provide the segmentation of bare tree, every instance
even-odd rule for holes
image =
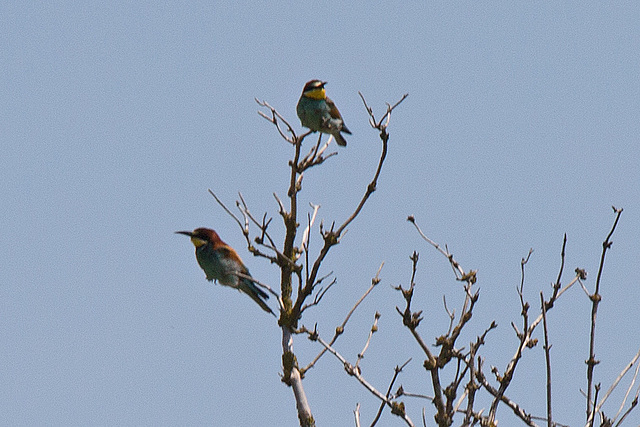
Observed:
[[[412,306],[420,255],[416,251],[411,255],[412,269],[409,284],[395,287],[402,296],[404,307],[396,307],[401,322],[415,340],[417,353],[425,359],[424,366],[430,378],[427,390],[416,393],[406,391],[402,386],[392,391],[403,370],[416,355],[407,354],[403,363],[396,366],[387,389],[381,392],[362,374],[360,363],[378,329],[379,313],[375,314],[372,325],[363,347],[355,361],[350,361],[337,350],[336,344],[354,312],[380,282],[381,264],[368,289],[354,304],[330,338],[321,336],[316,326],[310,327],[304,324],[304,315],[307,309],[321,304],[323,298],[337,280],[330,274],[321,276],[321,267],[332,248],[340,243],[346,229],[358,216],[375,190],[390,146],[388,128],[392,113],[407,98],[406,93],[394,105],[388,104],[381,118],[377,119],[361,93],[370,124],[379,134],[381,152],[371,180],[362,195],[342,221],[334,221],[328,227],[322,222],[316,226],[319,205],[312,205],[304,212],[298,197],[307,171],[322,164],[337,153],[329,151],[332,138],[319,134],[317,141],[303,152],[303,142],[314,135],[310,132],[298,135],[292,125],[269,103],[257,100],[260,115],[271,123],[285,142],[291,146],[293,154],[288,164],[290,170],[286,198],[273,193],[279,216],[284,225],[284,236],[273,236],[269,227],[273,219],[267,213],[255,217],[240,193],[236,204],[239,214],[234,213],[209,189],[213,197],[239,225],[251,253],[276,265],[280,271],[280,289],[255,281],[276,297],[280,310],[278,324],[282,333],[282,381],[293,390],[300,426],[315,426],[315,419],[303,385],[304,375],[327,353],[341,361],[346,373],[360,383],[380,403],[370,425],[376,426],[386,409],[409,427],[417,425],[407,414],[404,398],[421,398],[432,404],[433,419],[438,426],[450,426],[456,423],[462,426],[497,426],[499,407],[509,408],[526,426],[537,426],[539,421],[551,426],[564,426],[553,420],[551,358],[547,314],[567,290],[579,283],[592,303],[590,350],[587,362],[586,427],[594,426],[598,416],[600,426],[619,426],[637,405],[640,388],[634,385],[638,375],[640,351],[621,372],[604,396],[598,396],[602,385],[593,383],[593,372],[599,361],[595,359],[595,329],[605,257],[622,211],[614,207],[615,221],[604,242],[594,292],[590,293],[584,285],[587,273],[578,267],[568,284],[562,285],[565,262],[566,234],[562,245],[560,269],[548,299],[540,292],[539,314],[530,317],[531,306],[524,296],[525,268],[533,251],[521,260],[521,279],[518,291],[521,309],[520,322],[511,324],[517,339],[515,349],[509,350],[507,343],[499,351],[514,352],[505,369],[491,367],[488,373],[481,353],[487,336],[498,326],[494,320],[476,333],[466,349],[459,341],[463,330],[468,331],[479,295],[476,270],[464,269],[449,250],[426,236],[412,215],[408,219],[422,239],[441,254],[452,269],[455,281],[460,282],[461,306],[459,313],[449,309],[445,298],[444,307],[449,319],[449,328],[436,338],[434,346],[427,344],[418,327],[423,319],[422,311]],[[547,414],[532,415],[523,404],[512,399],[508,392],[523,355],[538,344],[533,332],[542,323],[545,359]],[[602,408],[613,390],[635,365],[632,378],[618,411],[613,418],[605,417]],[[303,335],[318,345],[318,354],[305,364],[298,360],[294,347],[295,337]],[[318,253],[312,253],[309,242],[317,226],[323,242]],[[478,392],[489,397],[490,407],[483,409],[478,408]],[[362,425],[359,403],[354,412],[356,426]],[[422,409],[422,425],[427,426],[427,407]]]

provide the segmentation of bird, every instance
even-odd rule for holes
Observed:
[[[347,128],[339,111],[332,100],[326,96],[326,92],[324,86],[328,83],[315,79],[306,83],[296,108],[298,116],[301,122],[302,126],[309,128],[311,131],[324,133],[333,135],[338,145],[343,146],[348,145],[341,133],[351,134],[350,130]]]
[[[216,282],[222,285],[234,288],[248,295],[265,311],[276,316],[265,301],[270,296],[262,290],[251,280],[249,271],[236,251],[231,247],[221,240],[217,232],[211,229],[201,227],[191,231],[178,231],[174,233],[189,236],[191,241],[194,245],[196,258],[199,265],[205,273],[207,280]],[[244,276],[239,276],[238,273]]]

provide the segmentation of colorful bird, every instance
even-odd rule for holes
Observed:
[[[343,118],[332,100],[326,96],[324,85],[328,82],[323,82],[319,80],[311,80],[305,84],[302,94],[297,105],[297,114],[301,122],[302,126],[306,127],[315,132],[318,131],[324,133],[333,135],[338,145],[346,147],[347,143],[341,132],[352,134],[344,123]]]
[[[265,311],[275,315],[264,300],[270,297],[251,280],[246,277],[240,277],[238,273],[251,277],[249,271],[235,250],[221,240],[216,231],[206,228],[197,228],[193,232],[185,231],[179,231],[175,233],[189,236],[195,247],[196,260],[205,273],[208,281],[216,280],[219,284],[234,288],[248,295]]]

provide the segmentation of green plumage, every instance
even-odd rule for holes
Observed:
[[[221,240],[215,231],[207,228],[198,228],[192,232],[180,231],[176,233],[189,236],[195,246],[196,258],[198,263],[205,273],[206,277],[209,281],[215,281],[221,285],[234,288],[250,296],[265,311],[275,315],[265,301],[270,296],[262,290],[250,279],[251,275],[239,256],[233,249]]]
[[[315,132],[320,132],[333,135],[338,145],[343,146],[347,144],[341,132],[352,134],[346,126],[339,111],[332,100],[325,95],[324,85],[327,83],[316,80],[308,81],[305,86],[296,108],[297,113],[302,125]]]
[[[268,306],[263,300],[268,299],[269,295],[263,291],[254,283],[246,278],[237,276],[235,273],[241,273],[245,275],[250,276],[249,270],[240,262],[235,259],[236,254],[231,252],[224,246],[214,250],[212,244],[207,244],[196,248],[196,256],[198,263],[205,273],[208,280],[216,280],[219,284],[237,289],[242,292],[248,295],[266,311],[272,313],[271,309]]]

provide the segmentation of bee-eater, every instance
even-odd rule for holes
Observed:
[[[302,126],[306,127],[315,132],[318,131],[324,133],[333,135],[338,145],[346,147],[347,143],[341,132],[352,134],[344,123],[343,118],[332,100],[326,96],[324,85],[328,82],[317,80],[311,80],[305,84],[302,94],[297,105],[297,114],[301,122]]]
[[[259,288],[254,282],[246,277],[240,277],[237,273],[251,277],[249,271],[235,250],[221,240],[216,231],[206,228],[198,228],[193,231],[179,231],[175,233],[190,236],[191,241],[194,245],[197,262],[206,274],[207,280],[211,281],[216,280],[219,284],[234,288],[248,295],[265,311],[275,315],[264,300],[269,298],[268,294]]]

